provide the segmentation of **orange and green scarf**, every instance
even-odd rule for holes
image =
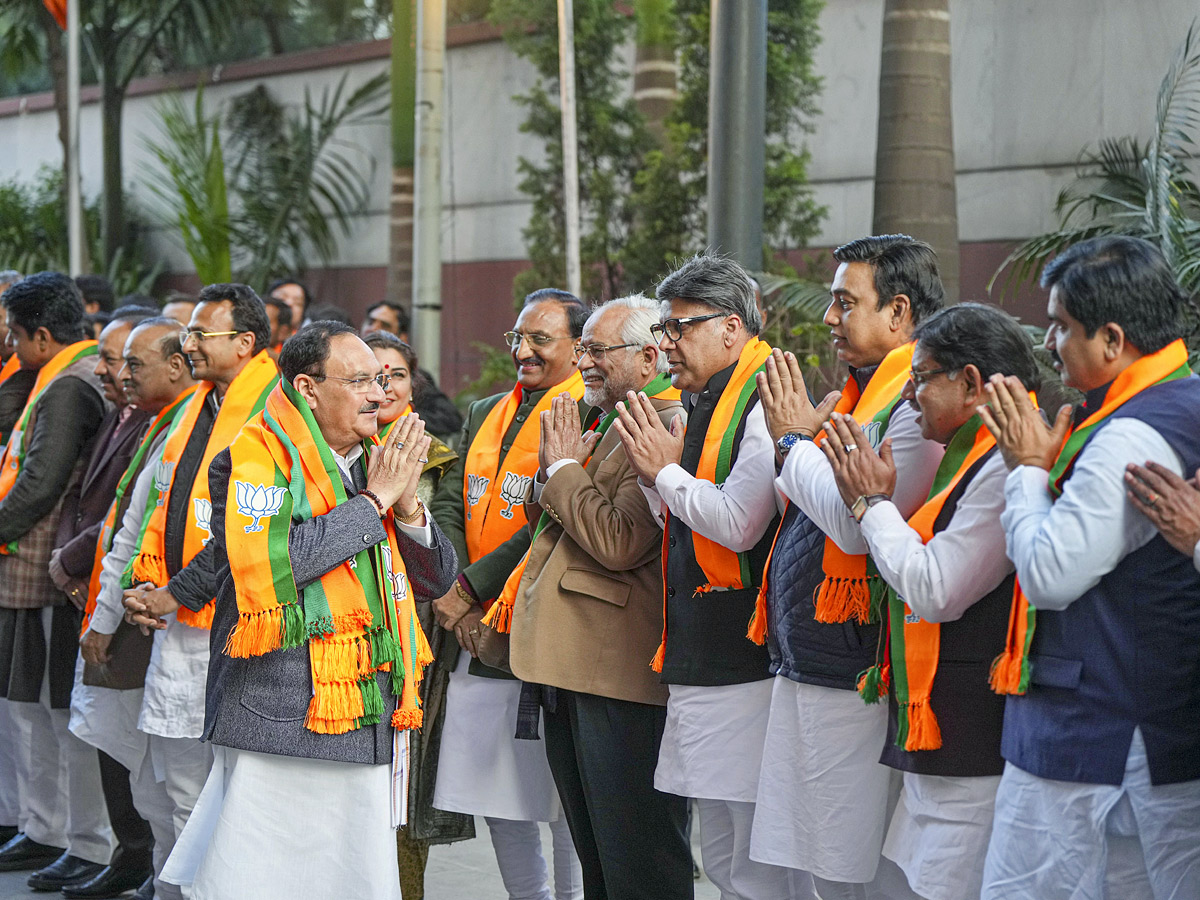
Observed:
[[[743,347],[733,372],[714,408],[711,420],[706,430],[695,477],[719,485],[723,484],[730,474],[737,430],[757,389],[756,377],[771,354],[771,348],[766,342],[754,337]],[[693,556],[707,580],[695,589],[694,596],[720,589],[739,590],[753,584],[749,553],[736,553],[692,530]],[[667,637],[667,596],[664,576],[664,609],[662,641],[651,663],[653,669],[661,673],[664,662]],[[664,574],[669,543],[669,521],[664,529],[663,544]]]
[[[165,429],[169,428],[182,407],[197,388],[193,385],[185,390],[180,396],[157,415],[119,481],[114,500],[110,506],[98,540],[89,581],[88,597],[80,635],[86,633],[95,610],[99,593],[103,559],[111,549],[118,525],[127,507],[124,501],[144,466],[149,449]]]
[[[93,340],[83,340],[67,346],[58,352],[40,369],[23,411],[17,421],[3,456],[0,460],[0,502],[10,493],[22,470],[27,450],[27,434],[35,408],[42,395],[56,377],[73,364],[84,358],[97,355],[97,342]],[[19,540],[14,540],[0,547],[0,555],[15,555],[18,551]]]
[[[859,676],[858,691],[867,703],[877,703],[892,688],[899,710],[896,745],[908,751],[939,749],[942,744],[940,729],[930,701],[939,661],[941,625],[917,618],[897,591],[889,585],[887,592],[889,626],[881,660]],[[947,501],[963,478],[981,458],[994,449],[996,441],[978,416],[974,416],[954,434],[937,469],[926,501],[907,521],[927,545],[933,536],[933,528]]]
[[[547,390],[521,427],[507,453],[501,461],[501,445],[521,403],[523,389],[519,384],[489,411],[473,439],[465,457],[463,492],[468,559],[459,564],[473,563],[503,543],[527,523],[524,507],[524,498],[538,468],[538,451],[540,440],[540,415],[551,408],[552,399],[566,390],[577,403],[584,392],[582,377],[577,370],[562,383]]]
[[[411,401],[399,416],[395,419],[379,428],[377,437],[379,438],[380,442],[384,441],[392,429],[403,417],[408,415],[413,412],[413,407]]]
[[[828,535],[824,541],[823,569],[825,576],[816,593],[816,621],[827,623],[845,622],[854,617],[862,625],[872,620],[883,598],[884,586],[868,555],[846,554]],[[870,422],[878,426],[878,442],[882,441],[893,409],[900,399],[900,394],[909,378],[915,344],[909,342],[889,352],[861,392],[856,379],[849,378],[833,411],[851,415],[866,429]],[[748,626],[747,637],[759,645],[765,643],[767,631],[767,591],[771,560],[784,523],[782,518],[767,559],[754,614]],[[822,429],[813,439],[819,445],[826,436]]]
[[[212,459],[230,444],[248,420],[262,410],[267,397],[278,381],[278,369],[266,351],[261,351],[247,363],[230,384],[213,422],[195,479],[183,488],[189,491],[187,520],[183,540],[182,564],[186,566],[211,538],[208,521],[212,505],[207,473]],[[214,389],[212,382],[203,382],[177,416],[166,436],[161,459],[157,465],[154,486],[148,498],[138,543],[139,551],[129,562],[121,584],[127,589],[138,583],[149,582],[163,588],[169,580],[165,557],[167,512],[175,483],[174,476],[208,396]],[[202,629],[211,628],[214,604],[210,601],[197,613],[181,605],[177,613],[178,622]]]
[[[1055,500],[1059,497],[1076,458],[1090,437],[1101,424],[1126,402],[1139,393],[1155,385],[1186,377],[1191,374],[1186,346],[1182,340],[1177,340],[1158,351],[1141,357],[1121,372],[1109,387],[1099,408],[1070,430],[1049,473],[1048,489]],[[1021,590],[1018,580],[1009,621],[1005,650],[993,661],[990,682],[993,689],[1000,694],[1025,694],[1030,681],[1029,652],[1036,625],[1036,610]]]
[[[0,369],[0,386],[20,369],[20,360],[14,352]],[[0,431],[0,446],[6,442],[8,436]]]
[[[499,597],[489,610],[482,622],[499,632],[506,633],[511,630],[511,621],[520,582],[527,565],[534,544],[539,536],[551,521],[549,514],[543,510],[540,516],[531,540],[530,545],[520,562],[507,579]],[[679,390],[671,386],[669,378],[665,375],[657,375],[642,391],[649,397],[678,400],[680,395]],[[595,446],[599,447],[599,442],[617,416],[616,410],[604,415],[596,424],[594,430],[600,436]],[[584,464],[585,468],[591,458],[590,454]]]
[[[432,654],[420,626],[396,535],[394,513],[389,508],[383,520],[388,540],[363,550],[298,592],[288,551],[291,526],[329,512],[349,499],[338,466],[306,403],[290,385],[280,382],[269,395],[264,410],[246,425],[230,447],[232,469],[225,526],[226,547],[238,604],[238,619],[223,649],[229,657],[246,658],[308,644],[314,692],[304,724],[311,732],[339,734],[384,721],[386,713],[375,673],[389,670],[393,693],[401,700],[390,721],[396,729],[420,728],[423,719],[417,688]],[[357,464],[367,470],[367,445]]]

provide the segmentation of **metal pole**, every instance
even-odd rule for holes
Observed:
[[[71,276],[82,274],[83,244],[84,237],[83,232],[80,161],[80,21],[79,0],[67,0],[67,95],[68,117],[67,181],[68,265]]]
[[[573,12],[573,0],[558,0],[560,83],[560,104],[561,108],[564,191],[564,211],[566,230],[566,270],[568,290],[577,296],[581,295],[579,185],[575,95],[576,91],[575,74]]]
[[[762,234],[763,209],[767,0],[711,0],[708,196],[708,244],[713,251],[729,255],[747,268],[760,269],[763,263]]]
[[[413,339],[424,367],[440,377],[441,349],[441,166],[443,134],[444,72],[446,25],[446,0],[425,0],[420,4],[418,15],[417,102],[416,107],[418,142],[415,164],[415,195],[413,307]]]

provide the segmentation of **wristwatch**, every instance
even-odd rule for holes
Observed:
[[[890,500],[890,495],[881,493],[866,496],[861,495],[857,498],[851,507],[851,512],[857,522],[861,522],[867,510],[879,503]]]
[[[781,457],[786,457],[789,451],[800,442],[804,440],[812,440],[812,437],[801,432],[788,432],[781,436],[776,443]]]

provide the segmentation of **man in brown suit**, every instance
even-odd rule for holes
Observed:
[[[692,865],[685,834],[686,800],[654,790],[653,779],[665,717],[666,690],[649,664],[662,637],[662,530],[650,511],[615,429],[608,431],[618,401],[629,391],[645,391],[666,426],[683,410],[664,374],[665,362],[649,329],[658,319],[658,304],[639,295],[610,301],[590,315],[575,353],[585,386],[585,402],[605,413],[588,436],[582,436],[576,403],[568,395],[554,399],[551,411],[543,414],[538,473],[528,511],[530,527],[537,530],[515,596],[511,630],[511,666],[521,680],[546,686],[546,751],[582,866],[586,898],[672,900],[692,897]]]

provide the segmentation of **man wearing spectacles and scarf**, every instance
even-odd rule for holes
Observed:
[[[278,378],[278,369],[268,354],[270,327],[262,300],[247,286],[235,283],[206,286],[182,339],[182,350],[199,385],[168,430],[160,456],[147,466],[155,471],[154,485],[144,507],[138,548],[122,578],[127,619],[156,630],[137,728],[150,736],[143,768],[151,771],[135,778],[135,802],[159,835],[180,833],[211,768],[212,750],[200,741],[204,723],[205,689],[214,601],[218,586],[211,545],[209,463],[230,444],[246,422],[261,409]],[[159,897],[181,896],[168,885],[158,885]]]
[[[511,897],[551,900],[537,822],[549,821],[554,838],[555,895],[561,900],[580,896],[579,865],[542,745],[513,739],[522,683],[476,659],[482,619],[529,548],[525,503],[538,468],[541,411],[550,409],[553,398],[566,391],[579,403],[585,390],[572,353],[588,314],[580,299],[562,290],[545,289],[529,294],[512,331],[505,335],[517,373],[517,383],[510,391],[477,401],[469,409],[459,445],[460,457],[442,478],[430,508],[435,520],[455,546],[462,569],[452,589],[433,603],[437,623],[458,641],[444,641],[443,652],[462,650],[449,680],[434,802],[437,809],[486,817],[502,878]],[[444,636],[434,635],[435,650]]]

